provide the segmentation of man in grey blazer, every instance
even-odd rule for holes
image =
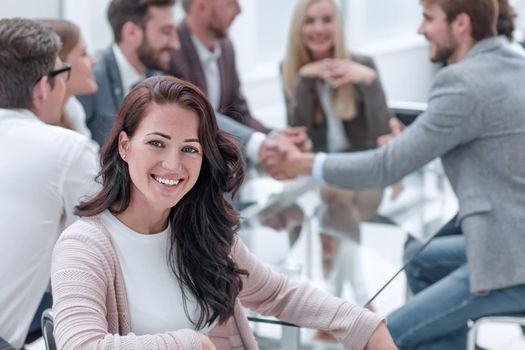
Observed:
[[[525,134],[525,59],[511,49],[504,39],[496,37],[497,0],[422,0],[424,18],[418,31],[429,41],[430,58],[434,61],[446,61],[449,65],[438,72],[432,87],[427,110],[417,120],[384,146],[370,151],[327,155],[292,152],[283,161],[276,156],[269,170],[281,177],[293,177],[299,174],[309,174],[330,184],[350,188],[374,188],[388,186],[435,158],[440,157],[447,176],[459,200],[458,220],[464,235],[436,238],[414,262],[413,267],[423,272],[417,294],[404,306],[390,315],[388,325],[399,349],[464,349],[466,340],[467,320],[493,314],[525,311],[525,261],[523,257],[525,246]]]

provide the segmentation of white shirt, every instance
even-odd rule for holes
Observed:
[[[218,62],[222,52],[218,41],[215,42],[213,51],[208,50],[196,37],[192,35],[191,38],[197,52],[201,66],[205,75],[207,90],[207,96],[214,109],[217,111],[220,106],[221,88],[221,80]],[[260,132],[254,132],[246,144],[245,153],[247,158],[255,163],[259,163],[259,152],[262,145],[266,139],[266,135]]]
[[[68,117],[73,125],[74,130],[83,135],[91,139],[91,133],[89,129],[86,125],[86,114],[84,109],[82,105],[79,101],[75,96],[70,96],[67,100],[64,107]]]
[[[267,139],[267,135],[257,131],[251,135],[246,144],[245,149],[245,154],[248,159],[256,164],[260,161],[259,153],[263,144]]]
[[[122,83],[123,91],[123,96],[126,96],[135,85],[145,79],[145,75],[138,72],[129,62],[120,49],[117,44],[113,44],[112,48],[116,61],[119,71]]]
[[[191,37],[195,47],[205,76],[207,89],[207,97],[216,111],[220,107],[221,87],[221,78],[218,63],[221,53],[221,49],[218,41],[215,42],[213,50],[212,52],[202,44],[193,34]]]
[[[347,150],[349,148],[350,144],[348,140],[342,120],[336,115],[333,107],[332,94],[332,87],[326,82],[317,82],[317,89],[320,99],[321,107],[325,115],[326,119],[328,136],[327,134],[327,148],[329,152],[339,152]]]
[[[324,177],[323,171],[325,160],[326,162],[327,154],[323,152],[319,152],[315,154],[313,166],[312,169],[312,176],[314,180],[321,184],[326,184]]]
[[[0,336],[17,348],[21,348],[31,322],[49,282],[52,250],[60,232],[77,218],[73,214],[74,208],[84,196],[93,194],[98,190],[98,186],[94,181],[98,168],[98,152],[93,149],[85,136],[64,128],[44,124],[29,110],[12,110],[0,109],[0,239],[1,255],[0,274],[1,278],[0,299]]]
[[[154,334],[183,329],[195,329],[195,327],[187,317],[184,310],[182,292],[178,283],[171,271],[168,264],[169,240],[170,225],[162,232],[148,235],[139,233],[128,227],[107,210],[101,214],[102,221],[110,234],[118,257],[126,288],[131,324],[131,331],[137,335]],[[197,322],[200,307],[191,299],[187,301],[187,306],[190,317]],[[187,297],[191,298],[191,294],[187,293]]]

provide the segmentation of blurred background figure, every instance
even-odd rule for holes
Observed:
[[[97,85],[92,71],[96,62],[94,58],[88,54],[85,40],[78,26],[70,21],[58,19],[53,19],[49,20],[41,20],[40,22],[50,26],[58,35],[62,42],[62,47],[58,55],[62,61],[71,65],[71,74],[66,86],[66,92],[62,108],[61,117],[58,125],[74,130],[90,138],[92,134],[86,125],[86,114],[81,104],[75,96],[95,93],[97,90]]]
[[[59,37],[49,27],[28,19],[0,19],[0,46],[2,50],[0,57],[0,166],[2,170],[0,205],[2,216],[0,223],[0,245],[3,249],[0,270],[2,285],[0,292],[0,348],[9,345],[17,349],[22,348],[29,332],[40,330],[41,310],[51,306],[50,295],[44,295],[50,279],[50,266],[52,250],[60,232],[77,218],[72,211],[82,198],[96,191],[97,185],[94,180],[98,169],[98,153],[86,137],[66,129],[50,125],[59,122],[71,67],[61,61],[58,55],[61,45]]]
[[[116,113],[124,97],[135,85],[143,80],[146,76],[153,75],[160,70],[166,69],[169,61],[169,54],[179,46],[173,16],[173,7],[176,0],[114,0],[109,3],[107,11],[107,17],[112,29],[114,42],[107,48],[97,54],[97,63],[93,70],[99,88],[97,92],[79,98],[86,112],[86,121],[95,141],[102,145],[113,124]]]
[[[337,7],[333,0],[300,0],[295,7],[292,19],[286,56],[282,65],[282,76],[284,88],[288,123],[292,126],[305,126],[315,152],[342,152],[371,149],[377,147],[377,138],[389,131],[388,122],[392,116],[387,106],[384,92],[373,60],[369,57],[348,52],[341,16]],[[334,237],[345,237],[359,243],[359,223],[374,217],[382,198],[382,190],[363,191],[358,192],[327,186],[323,186],[321,192],[323,205],[319,213],[321,226],[325,241],[332,241]],[[328,270],[339,249],[329,249],[322,254]]]

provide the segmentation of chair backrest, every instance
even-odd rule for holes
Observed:
[[[426,103],[415,102],[405,101],[399,101],[390,100],[388,103],[389,108],[404,125],[408,125],[412,123],[419,115],[425,111],[427,107]]]
[[[45,342],[46,350],[56,350],[57,348],[55,342],[53,333],[54,327],[53,314],[51,309],[45,309],[42,315],[41,322],[42,334]]]

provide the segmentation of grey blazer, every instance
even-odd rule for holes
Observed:
[[[418,117],[415,122],[396,138],[382,148],[362,152],[328,155],[323,167],[323,177],[329,183],[350,188],[382,187],[393,183],[437,157],[441,157],[446,174],[459,200],[459,220],[467,241],[467,255],[470,274],[470,287],[473,292],[497,289],[525,283],[525,78],[525,60],[499,38],[489,38],[477,43],[462,60],[443,69],[436,76],[431,91],[427,111]]]
[[[98,91],[93,94],[81,96],[78,97],[86,112],[86,123],[92,134],[93,139],[102,146],[113,124],[116,113],[124,97],[122,82],[118,66],[111,45],[110,47],[96,54],[97,62],[93,71],[98,87]]]
[[[86,112],[86,123],[92,134],[93,139],[102,146],[112,127],[118,109],[124,98],[122,82],[119,69],[111,46],[97,54],[97,63],[94,68],[94,73],[98,86],[98,91],[93,94],[78,97]],[[220,129],[231,134],[244,146],[255,130],[252,129],[226,116],[217,113],[217,119]]]

